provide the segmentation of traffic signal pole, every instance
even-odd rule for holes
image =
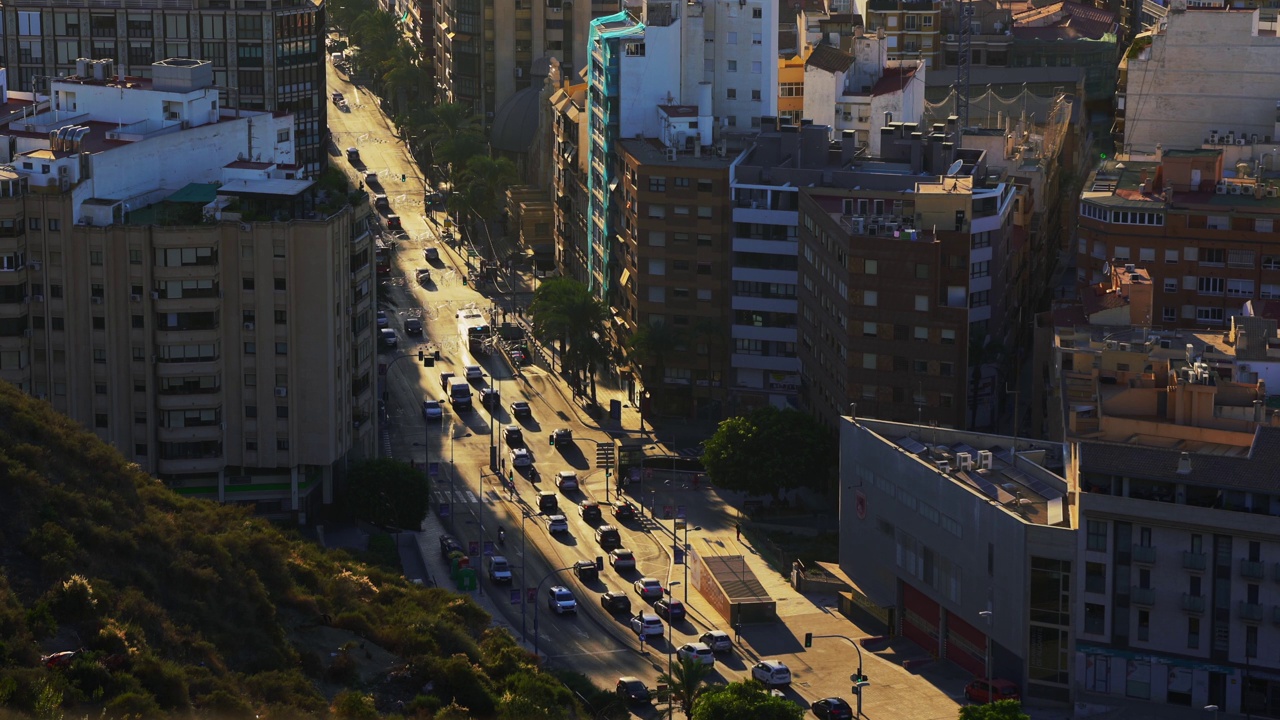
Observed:
[[[863,670],[863,659],[860,645],[853,639],[847,636],[838,634],[816,635],[812,633],[805,633],[804,644],[806,648],[812,647],[813,638],[835,638],[842,639],[853,645],[858,655],[858,664],[857,671],[850,678],[853,683],[851,690],[857,697],[856,718],[862,718],[863,692],[870,684]]]

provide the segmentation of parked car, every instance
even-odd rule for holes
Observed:
[[[617,696],[629,704],[648,704],[651,699],[650,689],[638,678],[630,676],[620,677],[617,682],[616,691]]]
[[[404,326],[406,333],[413,335],[423,335],[423,324],[420,318],[409,318],[405,320]]]
[[[654,603],[654,612],[669,623],[674,624],[679,622],[683,622],[686,616],[686,608],[680,601],[673,598],[664,598]]]
[[[624,548],[618,548],[611,551],[609,555],[609,564],[616,570],[634,570],[636,567],[636,560],[631,550]]]
[[[558,488],[563,491],[578,489],[578,481],[576,473],[572,471],[562,471],[557,474],[555,482]]]
[[[531,409],[529,403],[525,401],[518,401],[511,403],[510,408],[513,417],[517,418],[527,418],[531,417]]]
[[[510,446],[518,446],[523,445],[523,437],[521,428],[516,425],[508,425],[504,427],[504,441]]]
[[[854,712],[848,702],[838,697],[830,697],[813,702],[810,707],[814,715],[821,720],[853,720]]]
[[[511,451],[511,462],[513,467],[528,467],[533,464],[533,460],[532,456],[527,448],[516,448]]]
[[[661,637],[665,632],[663,623],[659,617],[650,613],[640,613],[630,619],[630,629],[638,636],[656,636]]]
[[[601,595],[601,605],[603,609],[612,614],[630,614],[631,602],[629,598],[625,593],[618,591],[607,591]]]
[[[389,326],[389,318],[386,312],[382,310],[378,310],[376,313],[376,325],[380,328],[384,328]]]
[[[752,667],[751,674],[752,678],[760,682],[769,688],[784,687],[789,686],[791,682],[791,674],[789,669],[782,661],[772,660],[764,660],[757,663]]]
[[[616,527],[609,525],[602,525],[596,528],[595,535],[595,539],[602,549],[607,550],[611,550],[615,548],[621,547],[621,540],[620,535]]]
[[[688,643],[680,647],[677,651],[677,656],[681,661],[687,658],[696,660],[707,666],[714,665],[715,661],[714,655],[711,649],[706,645],[700,642],[695,643]]]
[[[566,587],[557,585],[553,586],[549,589],[547,601],[549,609],[553,611],[557,614],[576,613],[577,609],[576,600],[570,590]]]
[[[381,328],[379,331],[382,343],[385,347],[392,348],[396,347],[398,343],[398,337],[394,329],[390,328]]]
[[[619,520],[631,520],[635,518],[636,514],[636,509],[631,503],[625,500],[616,500],[611,505],[613,516]]]
[[[549,533],[565,533],[569,532],[569,527],[565,516],[560,514],[555,514],[547,518]]]
[[[699,638],[699,642],[704,643],[716,653],[732,651],[733,647],[733,642],[731,636],[723,631],[713,630],[705,633]]]
[[[964,689],[964,698],[977,703],[985,703],[1008,699],[1020,700],[1020,693],[1018,687],[1010,681],[1002,679],[993,679],[989,681],[982,679],[974,679]]]
[[[422,402],[422,408],[424,419],[428,420],[439,419],[443,417],[443,405],[442,401],[432,400],[427,400]]]
[[[512,573],[507,559],[503,556],[490,556],[488,566],[488,573],[491,580],[496,583],[510,583],[512,580]]]
[[[538,507],[543,513],[550,514],[556,514],[558,510],[558,502],[557,497],[554,493],[544,491],[539,493],[538,500]]]
[[[439,539],[439,543],[441,558],[447,559],[453,552],[464,552],[461,544],[455,539],[448,535],[441,535]]]
[[[634,590],[643,600],[652,601],[662,598],[663,594],[663,589],[659,580],[655,578],[646,577],[638,580],[633,584]]]
[[[602,518],[602,514],[599,506],[594,500],[584,500],[579,504],[580,514],[584,522],[590,523],[599,522]]]

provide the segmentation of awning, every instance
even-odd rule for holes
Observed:
[[[620,284],[624,287],[627,285],[630,277],[628,269],[624,269],[621,274],[619,280]]]

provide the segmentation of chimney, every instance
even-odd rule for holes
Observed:
[[[855,131],[849,130],[843,130],[841,133],[841,160],[842,164],[846,165],[852,162],[857,152],[857,144]]]
[[[1150,192],[1150,179],[1148,170],[1144,168],[1141,170],[1140,177],[1140,183],[1142,187],[1142,192],[1145,194]]]
[[[1254,416],[1253,418],[1255,422],[1260,423],[1264,422],[1266,418],[1265,407],[1263,400],[1254,400],[1253,403]]]
[[[1163,154],[1163,148],[1161,143],[1157,143],[1155,147],[1155,159],[1157,163],[1162,162]]]
[[[1237,355],[1248,349],[1248,334],[1246,328],[1240,328],[1236,331],[1235,344],[1235,348]]]
[[[1187,475],[1191,473],[1192,470],[1190,457],[1188,452],[1182,452],[1179,457],[1177,469],[1177,474],[1182,475]]]

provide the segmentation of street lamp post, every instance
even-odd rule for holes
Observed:
[[[988,627],[988,631],[985,638],[986,652],[985,664],[987,689],[987,700],[988,704],[992,702],[991,680],[992,676],[991,661],[991,639],[990,635],[992,623],[992,611],[989,610],[979,611],[979,616],[986,619]]]
[[[870,684],[863,672],[863,658],[860,645],[854,640],[848,636],[835,634],[823,635],[814,635],[808,632],[805,637],[805,647],[809,647],[814,638],[835,638],[842,639],[850,643],[857,650],[858,660],[857,672],[851,678],[853,683],[852,692],[857,695],[857,718],[862,718],[863,692]]]
[[[521,581],[520,594],[521,616],[521,637],[522,641],[527,642],[526,622],[526,606],[527,596],[526,569],[527,561],[525,552],[526,542],[525,523],[530,516],[528,509],[522,509],[521,522]]]
[[[1219,706],[1215,704],[1204,706],[1204,710],[1213,713],[1214,720],[1218,720]]]

